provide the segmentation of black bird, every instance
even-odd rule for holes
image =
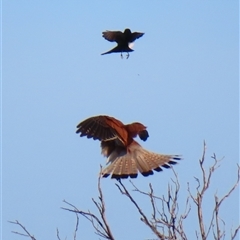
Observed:
[[[117,52],[121,52],[121,57],[123,57],[122,54],[122,52],[127,52],[127,58],[129,58],[129,52],[135,51],[129,47],[129,43],[131,43],[133,42],[144,35],[144,33],[137,32],[133,32],[133,34],[130,29],[125,29],[124,32],[118,31],[106,31],[102,33],[104,38],[109,41],[112,42],[117,42],[118,45],[114,48],[109,51],[106,52],[101,54],[102,55]]]

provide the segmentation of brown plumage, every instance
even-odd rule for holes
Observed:
[[[101,141],[102,154],[107,157],[107,164],[110,164],[101,171],[102,177],[108,177],[110,174],[112,178],[120,179],[121,178],[136,178],[139,172],[144,176],[148,176],[153,174],[153,170],[158,171],[156,172],[162,171],[162,167],[169,168],[171,164],[176,164],[176,161],[182,159],[177,155],[164,155],[151,152],[141,147],[133,138],[139,136],[141,140],[146,141],[149,136],[145,126],[143,124],[136,122],[125,125],[120,121],[112,117],[100,115],[100,116],[91,117],[83,121],[78,124],[76,133],[80,133],[80,136],[86,136],[95,140],[97,139]]]
[[[111,42],[116,42],[117,44],[117,46],[112,49],[111,50],[101,54],[101,55],[105,55],[106,54],[120,52],[122,58],[122,52],[127,52],[127,59],[129,56],[129,52],[135,51],[129,47],[129,43],[131,43],[133,42],[144,35],[144,33],[138,32],[134,32],[132,33],[130,29],[125,29],[124,32],[118,31],[106,31],[101,34],[103,34],[102,36],[107,40]]]

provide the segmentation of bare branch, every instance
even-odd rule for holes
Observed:
[[[197,192],[197,196],[195,198],[193,195],[190,190],[189,183],[188,184],[188,191],[191,198],[196,205],[197,207],[198,220],[201,236],[203,240],[206,240],[209,233],[210,229],[212,225],[213,218],[212,217],[211,223],[209,227],[207,233],[204,226],[204,222],[202,208],[202,203],[204,195],[204,194],[209,187],[212,174],[216,168],[216,166],[218,162],[215,157],[215,161],[214,163],[210,168],[208,175],[205,170],[204,165],[206,150],[206,144],[204,140],[204,145],[202,158],[199,161],[200,166],[202,173],[202,187],[199,179],[195,177],[196,181],[197,181],[198,185],[196,188]]]
[[[173,186],[169,184],[168,187],[168,193],[167,197],[163,196],[164,197],[159,197],[154,194],[154,188],[150,183],[149,186],[150,192],[145,192],[141,190],[135,185],[130,181],[130,182],[134,188],[133,191],[136,191],[145,196],[149,197],[152,208],[152,219],[150,220],[147,218],[145,213],[144,213],[121,181],[119,181],[120,185],[116,184],[120,192],[124,195],[128,197],[138,210],[141,216],[141,220],[148,226],[159,239],[166,239],[173,240],[180,239],[186,240],[187,238],[183,228],[183,221],[188,215],[190,211],[189,202],[188,198],[186,202],[186,208],[185,213],[178,217],[178,213],[179,209],[178,204],[178,195],[180,188],[180,186],[177,175],[173,168],[172,169],[176,179],[171,179]],[[161,205],[161,212],[157,206],[157,201],[160,201]]]
[[[238,165],[237,164],[238,168],[238,173],[236,183],[234,185],[229,191],[226,195],[224,195],[222,199],[218,202],[218,206],[220,206],[225,199],[230,196],[233,191],[235,190],[239,183],[240,179],[240,166]]]
[[[77,219],[74,232],[74,240],[77,240],[77,230],[78,232],[79,218],[77,213],[76,215],[76,219]]]
[[[17,232],[16,231],[12,231],[12,233],[27,237],[30,237],[32,240],[36,240],[36,238],[28,232],[28,231],[19,221],[15,220],[16,221],[9,221],[9,223],[15,224],[20,226],[26,234]]]
[[[76,240],[77,238],[76,239],[77,235],[78,228],[79,222],[79,218],[77,213],[75,213],[77,221],[76,222],[76,223],[73,235],[73,240]],[[58,228],[56,229],[57,233],[57,239],[60,240],[61,240]],[[66,237],[65,239],[67,239]]]
[[[107,229],[104,229],[104,226],[99,218],[90,212],[87,212],[79,210],[74,206],[74,210],[72,209],[64,208],[62,207],[63,210],[65,210],[76,213],[81,214],[83,216],[92,223],[93,226],[96,231],[96,235],[97,234],[103,237],[109,239],[106,237],[108,236],[104,234],[104,231]],[[64,200],[63,202],[65,202],[65,203],[70,205],[73,206],[73,205],[69,203]],[[103,232],[101,231],[102,229],[103,231]],[[99,228],[100,225],[100,230]]]
[[[233,234],[231,236],[231,240],[235,239],[236,235],[237,237],[238,232],[240,229],[240,224],[235,230]]]
[[[57,231],[57,239],[60,240],[61,240],[60,235],[59,237],[59,232],[58,227],[56,231]]]
[[[189,183],[188,184],[188,190],[190,197],[196,205],[197,206],[198,218],[199,228],[200,226],[201,239],[205,240],[207,239],[211,229],[212,229],[213,234],[215,239],[219,240],[224,238],[225,236],[225,231],[223,227],[220,227],[220,221],[219,223],[220,220],[225,227],[225,223],[219,216],[219,212],[220,206],[225,199],[231,195],[231,194],[235,189],[239,183],[240,177],[240,169],[238,165],[238,177],[236,182],[226,195],[224,195],[222,199],[219,200],[218,196],[216,194],[215,197],[215,206],[213,210],[209,226],[205,228],[204,226],[205,222],[203,216],[202,202],[206,191],[209,188],[211,179],[212,177],[212,173],[219,167],[219,163],[222,159],[218,160],[215,154],[211,157],[214,159],[214,162],[210,168],[208,174],[206,171],[204,165],[205,160],[206,146],[205,141],[204,143],[204,148],[202,157],[199,161],[200,166],[202,173],[202,181],[195,177],[196,180],[198,184],[196,188],[197,192],[196,196],[193,195],[190,190]],[[214,223],[214,219],[215,221],[215,226]],[[197,234],[197,238],[198,238],[198,234],[196,233]]]
[[[239,184],[240,178],[240,166],[238,165],[237,179],[235,183],[231,189],[219,200],[217,195],[215,195],[215,208],[214,210],[215,214],[215,218],[217,229],[217,233],[218,239],[221,239],[223,237],[221,236],[225,234],[225,231],[222,232],[222,235],[219,226],[219,218],[218,213],[221,205],[231,194],[236,188]],[[235,232],[231,239],[234,239],[237,234],[238,231],[240,227],[240,224],[235,231]],[[222,219],[222,221],[224,224],[225,225],[224,221]]]
[[[159,239],[163,240],[165,239],[164,235],[157,231],[157,229],[154,225],[150,223],[148,219],[139,206],[128,191],[119,178],[119,184],[116,184],[116,185],[121,193],[126,196],[128,197],[138,210],[141,216],[142,216],[141,221],[143,221],[153,232],[158,238],[159,236]],[[121,186],[118,185],[120,184]]]
[[[89,211],[88,212],[79,210],[78,208],[64,200],[64,204],[65,203],[72,207],[74,209],[62,208],[62,209],[79,214],[83,216],[89,221],[90,221],[97,235],[106,239],[114,240],[111,230],[107,221],[105,213],[106,211],[103,194],[101,188],[101,180],[100,175],[98,179],[98,184],[99,198],[100,202],[98,202],[94,199],[92,198],[93,203],[94,203],[98,210],[100,214],[100,218],[98,217],[94,214]],[[77,223],[75,231],[74,240],[76,240],[76,232],[78,228],[78,220],[77,218]]]

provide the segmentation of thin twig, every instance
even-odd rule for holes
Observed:
[[[155,227],[150,223],[148,219],[139,206],[130,194],[126,188],[121,181],[122,180],[119,180],[119,184],[116,184],[116,185],[121,193],[124,195],[128,197],[138,210],[141,216],[142,216],[141,221],[143,221],[153,232],[158,237],[160,238],[158,239],[164,240],[165,238],[163,234],[162,234],[158,231],[157,231],[156,227]],[[121,187],[119,185],[120,183]]]
[[[233,234],[231,236],[231,240],[234,240],[237,235],[239,230],[240,230],[240,224],[235,230]]]
[[[15,224],[20,226],[24,231],[26,234],[17,232],[16,231],[12,231],[12,233],[27,237],[29,237],[33,240],[36,240],[36,238],[28,232],[28,231],[19,221],[15,220],[15,222],[13,221],[9,221],[9,223]]]
[[[202,173],[202,180],[201,184],[199,179],[195,177],[196,180],[198,184],[196,188],[197,192],[197,196],[196,197],[191,193],[189,183],[188,184],[188,189],[189,195],[192,200],[196,204],[198,213],[198,221],[200,229],[201,239],[206,240],[208,237],[211,229],[215,239],[219,240],[224,238],[225,234],[225,230],[221,227],[219,222],[220,220],[225,227],[225,222],[219,218],[219,210],[222,203],[225,199],[231,195],[231,194],[235,189],[239,183],[240,179],[240,168],[238,165],[238,175],[237,180],[233,187],[229,190],[227,194],[224,195],[222,199],[219,200],[218,196],[216,194],[215,197],[215,206],[213,210],[209,226],[205,228],[204,223],[205,225],[205,222],[203,216],[202,202],[206,191],[209,188],[212,177],[213,172],[220,166],[219,163],[222,159],[218,160],[215,154],[211,157],[215,160],[214,161],[213,165],[209,168],[209,172],[207,174],[204,166],[206,150],[206,145],[204,141],[204,148],[202,157],[199,161],[200,166]],[[214,219],[215,221],[215,226],[214,223]],[[197,237],[198,239],[198,235],[196,235]],[[233,235],[234,237],[237,235]],[[216,228],[216,233],[215,231]]]
[[[62,209],[79,214],[83,216],[89,221],[90,221],[92,225],[95,230],[95,234],[106,239],[114,240],[114,238],[108,223],[107,221],[106,214],[105,215],[106,210],[104,200],[104,198],[101,187],[101,176],[99,176],[98,179],[98,184],[99,198],[100,202],[98,202],[94,199],[92,197],[92,200],[94,204],[97,208],[99,212],[100,216],[100,218],[98,217],[94,214],[89,211],[88,212],[80,210],[72,204],[71,204],[64,200],[64,202],[73,208],[74,209],[62,208]],[[74,240],[76,240],[76,234],[78,227],[78,217],[75,231]]]

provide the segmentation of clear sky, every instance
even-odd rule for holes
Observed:
[[[234,183],[237,176],[237,164],[239,160],[239,107],[238,14],[239,8],[237,0],[227,1],[158,1],[106,1],[65,1],[59,0],[45,1],[14,0],[2,2],[2,124],[3,141],[2,146],[2,227],[3,239],[19,240],[23,237],[12,234],[11,230],[20,231],[18,227],[6,222],[10,220],[18,220],[38,239],[56,239],[56,228],[59,228],[61,239],[72,239],[75,221],[75,215],[60,209],[67,206],[61,201],[67,200],[82,210],[91,210],[97,212],[90,198],[97,198],[97,178],[100,164],[105,165],[105,159],[101,156],[99,142],[79,137],[75,132],[78,123],[88,117],[101,114],[113,116],[126,123],[138,121],[147,126],[150,136],[147,142],[141,142],[142,146],[149,150],[160,153],[183,155],[184,159],[175,167],[181,186],[180,207],[184,206],[184,200],[187,196],[187,182],[194,188],[196,184],[194,177],[201,177],[198,161],[202,154],[204,139],[207,145],[207,166],[213,163],[211,157],[215,152],[218,158],[224,158],[213,179],[211,188],[208,193],[208,199],[204,204],[208,224],[214,193],[218,193],[221,198]],[[116,239],[143,239],[154,238],[153,234],[140,222],[138,212],[119,192],[115,185],[115,180],[103,179],[102,183],[107,209],[107,216]],[[121,59],[120,54],[99,55],[115,46],[102,38],[102,30],[122,30],[126,28],[146,34],[136,41],[129,59]],[[237,190],[223,205],[220,214],[225,221],[227,233],[239,224],[239,193]],[[150,181],[159,195],[167,193],[167,186],[173,176],[170,169],[147,178],[140,176],[133,182],[143,190],[147,190]],[[94,235],[91,225],[85,219],[80,218],[79,239],[99,239]],[[192,214],[186,222],[186,227],[189,238],[193,240],[197,229],[195,209],[193,206]],[[150,214],[150,203],[138,195],[135,196],[142,208]],[[126,185],[130,186],[127,179]]]

